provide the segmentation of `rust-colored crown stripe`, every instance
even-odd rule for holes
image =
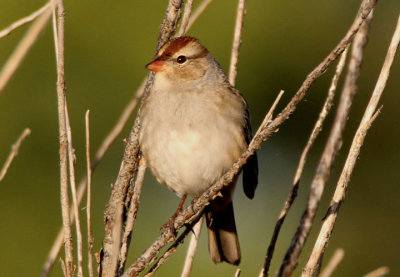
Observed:
[[[185,36],[181,37],[175,38],[169,41],[161,47],[161,49],[158,54],[156,58],[158,60],[165,60],[170,57],[175,53],[187,45],[192,42],[194,42],[198,43],[198,39],[188,36]]]

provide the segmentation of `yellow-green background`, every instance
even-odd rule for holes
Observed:
[[[32,133],[23,144],[5,179],[0,184],[0,276],[39,276],[48,250],[61,224],[59,199],[58,134],[55,58],[50,23],[0,96],[0,163],[6,159],[10,146],[25,127],[31,128]],[[144,66],[152,57],[160,23],[168,1],[129,0],[113,1],[72,1],[66,1],[66,25],[65,54],[67,95],[77,159],[76,170],[78,180],[84,173],[84,112],[91,109],[91,140],[93,154],[146,73]],[[252,114],[253,129],[257,128],[280,88],[286,91],[278,110],[289,100],[306,76],[330,51],[342,37],[352,22],[360,1],[339,0],[281,1],[249,0],[247,6],[237,85],[248,100]],[[344,248],[346,255],[333,276],[360,276],[382,265],[391,267],[391,276],[400,276],[400,210],[399,206],[400,126],[399,121],[400,63],[397,55],[381,102],[384,108],[369,132],[349,185],[348,196],[342,208],[325,256],[325,262],[337,247]],[[239,185],[235,197],[235,212],[242,250],[242,276],[255,276],[260,270],[276,219],[289,191],[298,159],[325,97],[332,72],[332,67],[311,89],[292,117],[263,146],[259,153],[260,183],[254,201],[246,199]],[[310,237],[294,276],[298,276],[315,238],[354,133],[378,76],[400,9],[399,0],[381,0],[377,5],[361,74],[359,92],[356,96],[344,135],[343,146],[338,156]],[[129,255],[129,264],[158,236],[159,228],[173,212],[178,202],[178,197],[157,183],[147,171],[138,218]],[[189,34],[198,37],[221,63],[224,68],[228,67],[236,7],[236,1],[215,0],[190,30]],[[121,136],[106,155],[93,175],[93,225],[96,251],[100,249],[103,233],[103,212],[112,183],[118,171],[124,147],[122,139],[128,135],[133,117]],[[321,136],[313,149],[302,180],[299,195],[283,227],[270,272],[276,271],[289,244],[305,205],[306,194],[333,118],[331,114]],[[0,29],[45,4],[43,0],[0,0]],[[208,256],[205,236],[203,232],[193,270],[193,276],[233,276],[236,268],[226,265],[214,265]],[[0,41],[0,65],[4,63],[26,30],[26,25]],[[155,276],[179,276],[186,246],[181,247]],[[60,264],[57,260],[53,276],[61,276]]]

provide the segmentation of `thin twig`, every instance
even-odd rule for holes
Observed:
[[[187,225],[185,230],[182,233],[165,252],[153,265],[145,275],[144,277],[149,277],[153,275],[165,262],[172,254],[176,252],[177,247],[182,243],[183,243],[184,238],[192,231],[194,227],[203,217],[204,210],[203,208],[196,216],[191,223]]]
[[[390,271],[388,267],[384,266],[383,267],[379,267],[379,268],[363,276],[364,277],[382,277],[388,274],[389,274]]]
[[[90,132],[89,117],[91,111],[87,110],[85,116],[85,123],[86,145],[86,153],[87,175],[87,203],[86,207],[87,219],[88,244],[88,268],[89,276],[92,277],[94,276],[93,267],[93,255],[92,251],[93,245],[93,241],[91,222],[91,175],[92,173],[90,159]]]
[[[320,277],[330,277],[336,269],[342,260],[344,256],[345,253],[343,249],[341,248],[340,248],[336,250],[326,266],[325,267],[323,271],[321,272]]]
[[[187,30],[189,30],[192,26],[194,23],[212,1],[213,0],[203,0],[199,5],[195,11],[193,13],[189,20],[188,25],[186,29]]]
[[[254,152],[260,148],[261,143],[268,139],[272,134],[276,132],[278,128],[295,110],[298,104],[304,97],[306,93],[315,80],[322,75],[344,50],[348,46],[359,29],[364,20],[378,0],[371,0],[354,22],[347,33],[337,46],[333,50],[308,76],[294,96],[288,104],[276,118],[267,124],[263,124],[258,134],[253,139],[248,148],[235,163],[229,171],[223,176],[212,186],[194,203],[189,206],[181,213],[177,217],[174,224],[175,230],[179,230],[187,221],[191,219],[207,205],[212,197],[226,184],[232,181],[234,177],[240,170],[247,160]],[[174,236],[170,230],[165,230],[144,253],[126,270],[123,276],[136,276],[148,266],[160,250]]]
[[[312,131],[305,148],[302,153],[293,183],[292,188],[276,223],[274,230],[267,252],[264,265],[262,271],[262,276],[268,276],[269,270],[275,247],[281,228],[288,213],[297,195],[299,185],[299,181],[307,158],[308,153],[316,139],[322,129],[323,123],[331,108],[332,104],[335,94],[338,81],[346,61],[347,53],[347,47],[341,57],[337,65],[336,70],[331,82],[327,97],[325,101],[322,109]]]
[[[70,184],[72,195],[72,201],[76,224],[75,225],[76,229],[77,243],[77,252],[78,268],[77,277],[83,277],[83,257],[82,236],[79,212],[79,205],[77,199],[76,187],[75,174],[75,156],[72,141],[72,133],[69,118],[69,114],[67,106],[67,101],[65,101],[65,111],[67,132],[68,148],[69,175],[70,179]]]
[[[117,179],[112,188],[112,192],[105,211],[105,235],[103,241],[103,248],[104,254],[102,264],[103,276],[113,276],[115,273],[112,265],[113,255],[113,251],[116,241],[112,238],[121,237],[122,230],[115,228],[115,221],[123,215],[118,213],[123,211],[122,206],[124,205],[126,193],[131,182],[134,179],[137,172],[138,164],[139,145],[138,140],[138,134],[140,126],[140,118],[136,117],[135,123],[127,140],[123,159]],[[182,4],[183,0],[170,0],[164,18],[163,23],[161,24],[159,37],[157,43],[157,49],[158,49],[171,38],[175,31],[180,17]],[[149,74],[148,82],[145,87],[144,95],[146,96],[150,90],[154,78],[154,74]]]
[[[314,272],[318,270],[318,266],[331,235],[337,216],[340,207],[345,198],[348,185],[351,175],[358,157],[366,135],[373,121],[378,114],[380,109],[377,112],[377,106],[384,89],[390,73],[390,69],[400,40],[400,16],[399,16],[395,32],[393,36],[383,65],[377,82],[363,117],[354,137],[352,144],[343,169],[336,187],[336,189],[330,204],[326,218],[324,221],[310,257],[303,271],[303,276],[313,276]]]
[[[124,269],[128,252],[128,248],[130,243],[132,231],[135,223],[138,209],[139,205],[140,197],[143,183],[146,169],[146,163],[143,157],[140,161],[136,179],[133,191],[133,195],[130,204],[130,206],[126,222],[120,251],[119,256],[120,261],[118,271],[120,276],[122,274]]]
[[[243,26],[243,21],[245,13],[245,8],[246,0],[238,0],[238,4],[235,24],[234,35],[233,44],[232,48],[230,64],[229,73],[229,81],[233,87],[234,85],[235,87],[237,73],[238,61],[239,53],[241,42],[241,38]]]
[[[362,60],[362,56],[355,60],[353,55],[349,65],[348,75],[346,77],[345,85],[341,96],[335,118],[326,144],[322,154],[309,190],[307,205],[295,234],[282,262],[277,276],[282,277],[291,276],[298,263],[298,260],[309,234],[323,193],[326,182],[328,180],[333,163],[337,153],[340,148],[342,140],[342,136],[349,114],[353,98],[357,90],[357,83]],[[373,1],[364,0],[354,23],[358,22],[360,17],[365,19],[368,15],[373,5]],[[358,47],[365,47],[365,44],[361,45],[355,44]],[[360,21],[358,26],[360,28],[363,21]],[[351,83],[353,85],[347,85]]]
[[[177,35],[178,37],[183,35],[185,33],[188,26],[189,21],[192,9],[193,4],[193,0],[187,0],[186,5],[185,3],[184,11],[180,25],[179,31],[178,31]]]
[[[240,277],[241,273],[241,269],[239,268],[238,268],[235,273],[235,277]]]
[[[32,24],[9,58],[3,67],[0,73],[0,95],[3,90],[14,73],[33,44],[36,40],[50,18],[51,14],[51,9],[47,7],[39,17]]]
[[[68,163],[67,153],[68,149],[67,140],[66,114],[65,107],[66,107],[65,94],[64,65],[64,20],[65,13],[63,0],[57,0],[57,36],[54,37],[58,46],[57,51],[58,62],[57,69],[57,90],[58,108],[59,130],[60,154],[60,171],[61,201],[62,215],[64,230],[65,258],[65,268],[66,276],[69,277],[73,275],[73,269],[72,238],[69,208],[68,183]],[[42,16],[44,21],[44,17],[48,13],[44,13]],[[50,13],[48,15],[49,18]]]
[[[18,154],[19,149],[24,139],[29,135],[30,135],[31,131],[29,128],[26,128],[20,135],[15,143],[12,145],[11,150],[1,170],[0,171],[0,182],[3,180],[13,160]]]
[[[182,272],[181,277],[190,277],[194,259],[196,252],[199,240],[202,227],[202,225],[204,217],[201,217],[199,221],[194,225],[193,230],[187,251],[187,252]]]
[[[51,3],[52,2],[47,2],[46,4],[39,9],[35,11],[29,15],[18,20],[13,23],[1,31],[0,32],[0,39],[7,36],[16,29],[24,25],[25,24],[30,22],[34,20],[50,7]]]

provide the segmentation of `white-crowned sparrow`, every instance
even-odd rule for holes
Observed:
[[[245,150],[251,139],[251,131],[247,104],[240,92],[233,87],[219,64],[204,46],[195,38],[186,36],[173,39],[160,48],[153,61],[146,66],[150,70],[156,72],[153,87],[144,100],[140,111],[141,127],[139,140],[142,153],[149,167],[159,182],[165,185],[181,197],[188,195],[195,197],[200,195],[227,171]],[[222,190],[222,197],[218,197],[212,201],[207,210],[206,217],[209,237],[208,244],[210,255],[215,263],[225,261],[232,264],[239,264],[241,256],[233,212],[232,195],[236,180]],[[253,155],[243,169],[243,182],[245,194],[252,199],[258,180],[257,155]]]

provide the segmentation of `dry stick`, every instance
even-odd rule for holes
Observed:
[[[77,250],[78,270],[77,277],[83,277],[83,256],[82,237],[80,221],[79,212],[79,205],[77,199],[76,187],[75,174],[75,158],[74,151],[72,143],[72,133],[69,119],[69,115],[67,106],[67,102],[65,99],[65,111],[67,132],[68,148],[69,173],[70,180],[70,184],[72,195],[72,200],[73,208],[76,220],[76,224],[75,225],[76,229],[77,243]]]
[[[65,109],[66,105],[65,96],[64,65],[64,9],[63,0],[57,0],[57,36],[55,39],[58,47],[57,58],[58,62],[57,69],[57,90],[58,108],[59,130],[60,152],[60,171],[61,201],[62,215],[64,230],[65,258],[65,268],[66,276],[68,277],[73,275],[73,269],[72,238],[69,208],[68,185],[68,175],[67,152],[68,148],[67,141],[67,133]],[[46,13],[41,16],[48,15]]]
[[[195,224],[193,228],[193,232],[188,247],[186,256],[185,261],[182,272],[181,277],[190,277],[193,263],[197,248],[199,240],[202,227],[202,225],[204,217],[201,217],[199,221]]]
[[[167,250],[154,264],[145,275],[145,277],[149,277],[153,275],[159,268],[172,254],[176,252],[176,250],[179,245],[179,244],[183,243],[184,238],[188,235],[188,233],[192,231],[195,225],[199,222],[201,218],[203,218],[204,209],[202,209],[196,216],[189,225],[188,223],[186,227],[186,228],[182,233],[173,243]]]
[[[233,87],[235,85],[237,73],[238,61],[239,52],[241,43],[241,38],[243,26],[243,21],[245,12],[245,8],[246,0],[239,0],[238,3],[236,19],[234,32],[234,36],[232,49],[231,56],[229,72],[229,81]]]
[[[271,135],[277,131],[279,126],[293,113],[297,105],[304,97],[306,93],[315,80],[323,74],[328,68],[338,57],[350,43],[368,14],[377,2],[377,0],[371,0],[365,7],[352,25],[347,33],[337,46],[333,50],[308,76],[294,96],[288,104],[278,116],[272,121],[262,125],[258,133],[253,139],[248,148],[225,175],[211,187],[194,203],[189,206],[181,213],[177,217],[174,224],[175,229],[179,230],[187,221],[191,219],[208,204],[210,199],[226,184],[232,181],[234,177],[240,170],[247,160],[255,151],[259,149],[262,142],[268,139]],[[128,269],[123,276],[133,276],[137,275],[145,268],[149,265],[160,250],[174,236],[169,230],[165,230],[153,243]]]
[[[113,128],[108,134],[102,142],[91,163],[91,170],[93,171],[104,156],[111,145],[117,138],[120,134],[134,111],[138,102],[144,94],[144,89],[146,84],[147,78],[144,78],[141,84],[134,95],[128,103],[128,104],[124,109]],[[61,228],[51,247],[42,272],[41,277],[45,277],[48,276],[54,264],[56,258],[62,246],[63,240],[63,228]],[[189,30],[192,25],[211,1],[209,0],[204,0],[190,18],[188,26],[185,31]],[[84,177],[80,182],[78,188],[78,202],[81,202],[87,186],[86,177]],[[74,215],[71,209],[71,222],[74,222]]]
[[[198,7],[193,13],[189,20],[188,25],[186,29],[187,30],[189,30],[194,23],[212,1],[213,0],[202,0],[204,1],[200,3]]]
[[[177,37],[181,36],[186,32],[188,25],[193,4],[193,0],[188,0],[185,5],[184,10],[183,16],[181,22],[179,30],[177,34]]]
[[[241,270],[242,269],[238,268],[235,273],[235,277],[240,277],[241,271]]]
[[[51,15],[51,10],[48,6],[32,25],[28,30],[3,67],[0,73],[0,95],[3,90],[10,79],[22,61],[26,54],[38,37],[41,31],[43,30]]]
[[[0,182],[3,180],[13,160],[17,155],[22,142],[29,134],[30,136],[31,130],[28,128],[26,128],[20,135],[15,143],[12,145],[11,150],[1,170],[0,171]]]
[[[260,276],[268,276],[269,270],[275,247],[281,228],[288,213],[297,195],[298,188],[299,186],[299,182],[309,151],[314,143],[319,134],[322,129],[323,124],[332,106],[332,103],[336,92],[337,84],[345,64],[346,59],[347,55],[347,47],[341,57],[337,65],[335,73],[332,79],[328,94],[318,118],[317,122],[316,122],[305,147],[300,158],[298,166],[291,190],[277,221],[274,230],[267,252],[265,259],[264,267],[262,269]]]
[[[318,269],[323,254],[331,235],[337,216],[340,207],[345,198],[348,183],[358,157],[367,132],[374,118],[377,114],[376,109],[380,98],[384,89],[389,76],[390,70],[400,39],[400,17],[399,15],[398,23],[390,44],[389,49],[387,54],[376,85],[363,117],[354,137],[351,147],[342,172],[336,187],[336,189],[330,204],[327,217],[324,221],[310,257],[303,271],[303,276],[313,276]]]
[[[330,277],[336,269],[342,260],[344,256],[344,250],[341,248],[340,248],[336,250],[326,266],[322,272],[321,271],[320,277]]]
[[[139,148],[138,138],[138,134],[140,126],[140,117],[138,116],[127,141],[123,159],[117,179],[112,188],[111,195],[105,211],[105,235],[103,241],[103,248],[104,254],[102,262],[101,260],[103,276],[114,276],[116,272],[113,272],[112,261],[113,257],[112,252],[116,243],[113,238],[117,237],[121,237],[122,230],[118,228],[115,223],[117,218],[122,217],[123,208],[121,208],[124,204],[125,196],[131,181],[134,179],[137,172]],[[164,18],[163,22],[160,28],[160,32],[157,44],[157,49],[158,49],[171,38],[176,29],[178,21],[180,17],[180,12],[183,0],[170,0]],[[154,78],[154,74],[150,74],[145,89],[145,97],[151,87]]]
[[[34,20],[48,9],[51,4],[50,2],[49,2],[44,5],[44,6],[25,17],[20,19],[12,24],[1,31],[0,32],[0,39],[9,35],[11,32],[27,23],[28,23]]]
[[[353,55],[356,52],[362,53],[366,43],[359,43],[366,34],[359,35],[360,41],[354,42],[352,57],[349,64],[349,68],[344,87],[339,103],[334,122],[315,174],[311,184],[306,208],[304,212],[298,227],[278,272],[277,276],[291,276],[298,263],[298,259],[310,232],[313,222],[326,182],[328,178],[337,152],[341,145],[342,134],[346,124],[353,98],[357,90],[357,83],[362,60],[362,56]],[[364,13],[365,9],[364,7],[357,17],[367,18],[368,13]],[[362,6],[366,3],[366,7],[371,6],[372,1],[364,0]]]
[[[136,218],[139,205],[141,192],[145,174],[146,168],[146,161],[142,158],[139,163],[139,166],[135,182],[133,194],[131,201],[124,232],[122,240],[122,245],[120,251],[119,257],[120,261],[118,270],[118,274],[121,275],[123,272],[125,265],[132,232]]]
[[[388,267],[384,266],[382,267],[381,267],[363,276],[364,277],[381,277],[387,275],[390,271]]]
[[[92,173],[90,159],[90,132],[89,117],[91,111],[87,110],[85,116],[85,123],[86,145],[86,153],[87,175],[87,204],[86,208],[87,220],[88,244],[88,268],[89,276],[92,277],[94,276],[93,267],[93,258],[92,256],[93,240],[91,224],[91,175]]]

